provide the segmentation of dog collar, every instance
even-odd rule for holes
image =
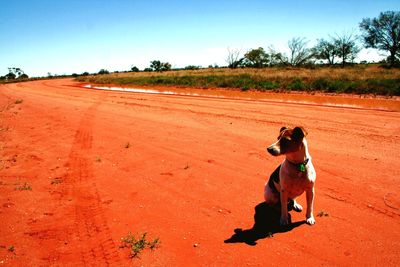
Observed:
[[[288,160],[287,161],[294,166],[301,172],[305,172],[306,168],[305,170],[305,167],[308,163],[309,162],[309,158],[306,158],[303,162],[299,163],[294,163]]]

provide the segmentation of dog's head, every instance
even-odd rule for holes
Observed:
[[[285,127],[281,127],[277,142],[273,143],[272,145],[267,148],[267,150],[271,155],[276,156],[282,155],[295,152],[300,150],[303,145],[303,140],[307,133],[302,127],[296,127],[292,129]]]

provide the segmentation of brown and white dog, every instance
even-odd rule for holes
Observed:
[[[303,207],[294,200],[305,191],[307,200],[306,223],[310,225],[316,224],[313,214],[314,190],[314,186],[316,178],[316,173],[309,154],[307,144],[305,137],[308,133],[301,127],[292,128],[282,127],[279,134],[277,141],[266,149],[272,156],[286,155],[284,160],[273,173],[265,186],[264,194],[265,200],[268,205],[277,205],[280,201],[281,205],[281,210],[280,225],[288,225],[288,203],[292,202],[294,210],[298,212],[302,211]]]

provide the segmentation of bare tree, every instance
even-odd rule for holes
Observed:
[[[269,66],[282,65],[287,65],[287,57],[282,54],[282,53],[277,51],[271,44],[268,48],[269,62]]]
[[[271,45],[268,49],[269,54],[270,58],[269,60],[271,65],[283,65],[298,66],[310,63],[313,56],[313,50],[307,47],[308,41],[304,38],[299,37],[295,37],[288,41],[289,55],[276,51]]]
[[[295,37],[288,41],[288,45],[290,52],[290,54],[287,60],[289,64],[289,65],[294,66],[305,65],[303,64],[309,63],[309,62],[313,55],[312,50],[307,47],[308,43],[308,41],[304,38],[299,37]]]
[[[360,50],[356,43],[357,39],[357,36],[352,32],[344,32],[341,34],[336,34],[336,37],[334,37],[334,43],[337,50],[337,54],[340,59],[341,57],[342,63],[341,62],[343,68],[347,62],[353,62],[357,55]]]
[[[241,64],[243,60],[243,58],[240,58],[241,51],[240,49],[236,49],[232,50],[228,47],[228,58],[227,56],[226,62],[228,63],[228,67],[233,69],[239,67]]]

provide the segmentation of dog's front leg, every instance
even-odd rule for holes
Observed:
[[[287,208],[288,198],[287,192],[282,186],[281,189],[280,194],[281,206],[281,210],[280,225],[288,225],[288,212]]]
[[[311,187],[311,188],[306,191],[307,208],[306,217],[306,223],[310,225],[311,225],[315,224],[315,220],[313,214],[313,209],[314,197],[315,193],[314,186]]]

